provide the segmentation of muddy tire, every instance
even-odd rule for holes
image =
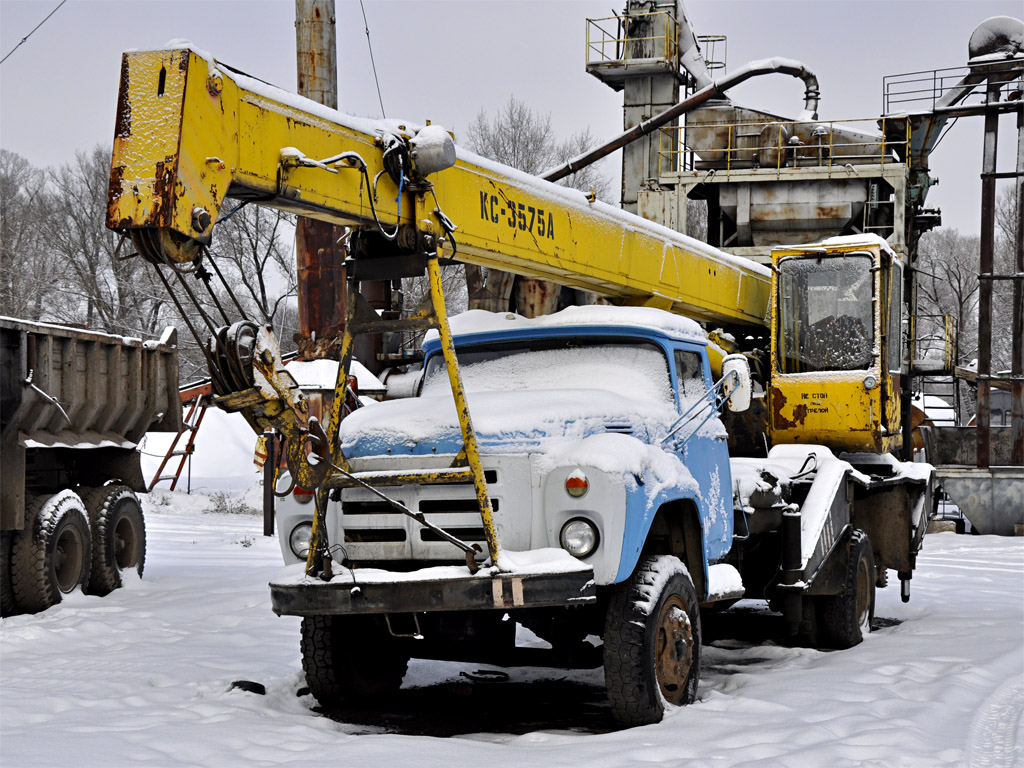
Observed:
[[[383,617],[372,616],[339,617],[331,616],[303,617],[301,628],[301,642],[302,664],[308,686],[320,705],[328,710],[369,701],[380,701],[396,693],[400,687],[408,666],[409,655],[402,650],[388,631]]]
[[[701,649],[701,627],[698,601],[692,581],[683,563],[674,556],[654,556],[642,559],[630,579],[612,588],[606,617],[604,637],[604,669],[608,697],[613,717],[620,725],[633,726],[659,722],[668,708],[689,704],[695,700],[699,677]]]
[[[26,508],[25,529],[15,533],[12,550],[12,567],[11,580],[14,596],[21,610],[27,613],[38,613],[62,601],[63,595],[88,584],[91,545],[90,532],[85,509],[80,497],[69,489],[52,496],[35,497]]]
[[[134,568],[141,578],[144,569],[146,549],[146,533],[144,520],[139,499],[133,491],[125,486],[111,485],[84,491],[82,496],[88,515],[91,531],[92,559],[88,589],[89,594],[104,596],[122,585],[121,572]]]
[[[876,574],[871,544],[866,533],[855,529],[848,543],[849,559],[848,568],[843,592],[837,596],[818,598],[819,642],[821,647],[843,649],[858,645],[869,632],[874,615]]]
[[[7,531],[0,531],[0,618],[17,614],[17,603],[14,597],[11,581],[11,577],[13,532]]]

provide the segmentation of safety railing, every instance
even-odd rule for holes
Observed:
[[[707,35],[699,35],[696,38],[709,73],[726,69],[727,63],[727,36],[719,34],[709,34]]]
[[[992,63],[985,67],[984,72],[967,66],[890,75],[883,78],[883,114],[929,111],[935,108],[944,97],[960,85],[962,92],[955,94],[958,103],[966,105],[986,103],[989,82],[1001,82],[1001,93],[1009,94],[1020,91],[1024,64],[1020,59]],[[960,84],[973,73],[979,81]]]
[[[677,22],[672,14],[663,11],[644,14],[635,14],[587,20],[586,51],[586,63],[588,67],[614,63],[627,64],[631,61],[644,61],[657,60],[672,63],[676,56]]]
[[[718,170],[808,168],[836,169],[851,172],[854,166],[869,164],[909,164],[911,132],[909,121],[903,117],[833,121],[733,123],[690,123],[661,129],[659,141],[659,173],[663,175],[694,170]],[[858,131],[857,124],[870,124],[870,133]],[[876,134],[880,125],[881,135]]]

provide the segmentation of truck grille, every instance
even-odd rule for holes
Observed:
[[[421,567],[426,564],[465,563],[465,555],[455,546],[363,488],[344,488],[341,505],[333,504],[327,525],[334,530],[333,541],[344,542],[344,556],[348,564],[379,567],[404,563],[406,568]],[[486,552],[486,542],[474,486],[466,483],[461,484],[392,486],[381,490],[414,513],[423,514],[428,521],[468,544],[478,544]],[[530,467],[528,457],[501,457],[499,466],[485,469],[485,477],[491,496],[491,505],[502,546],[517,549],[528,549],[531,526]],[[505,520],[510,502],[515,512],[515,520]],[[512,492],[519,492],[524,498],[506,496]],[[380,470],[379,466],[370,466],[367,470]]]

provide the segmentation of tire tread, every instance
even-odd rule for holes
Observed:
[[[61,602],[62,595],[51,573],[49,543],[63,522],[67,520],[79,526],[84,535],[83,548],[84,565],[80,585],[85,591],[89,580],[90,532],[81,498],[71,491],[61,494],[34,497],[26,507],[24,529],[16,533],[13,541],[11,563],[11,585],[14,597],[19,607],[26,613],[37,613]]]
[[[676,558],[676,568],[668,573],[658,565],[664,556],[643,558],[630,579],[613,587],[610,594],[604,636],[604,668],[607,693],[613,716],[618,723],[630,727],[661,721],[664,711],[664,704],[651,670],[651,681],[646,680],[643,671],[648,663],[646,659],[648,624],[652,611],[658,608],[664,587],[677,575],[684,576],[694,607],[697,600],[689,574],[682,562]],[[695,693],[700,661],[700,632],[699,617],[693,628],[695,637],[694,662],[696,666],[692,688]]]
[[[140,539],[139,544],[139,556],[136,568],[140,578],[144,569],[146,549],[146,538],[145,523],[140,501],[134,491],[123,485],[110,485],[83,490],[82,497],[88,515],[92,536],[92,554],[89,584],[89,594],[104,596],[121,587],[122,581],[113,550],[112,540],[119,513],[118,507],[124,503],[133,504],[138,517]]]

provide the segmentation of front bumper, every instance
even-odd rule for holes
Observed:
[[[490,567],[471,575],[464,566],[433,567],[407,573],[364,568],[353,571],[343,570],[328,581],[306,576],[304,563],[288,566],[279,571],[270,582],[272,609],[276,614],[303,616],[402,613],[488,609],[507,610],[520,608],[581,606],[596,603],[596,588],[591,567],[581,564],[575,570],[500,572]]]

